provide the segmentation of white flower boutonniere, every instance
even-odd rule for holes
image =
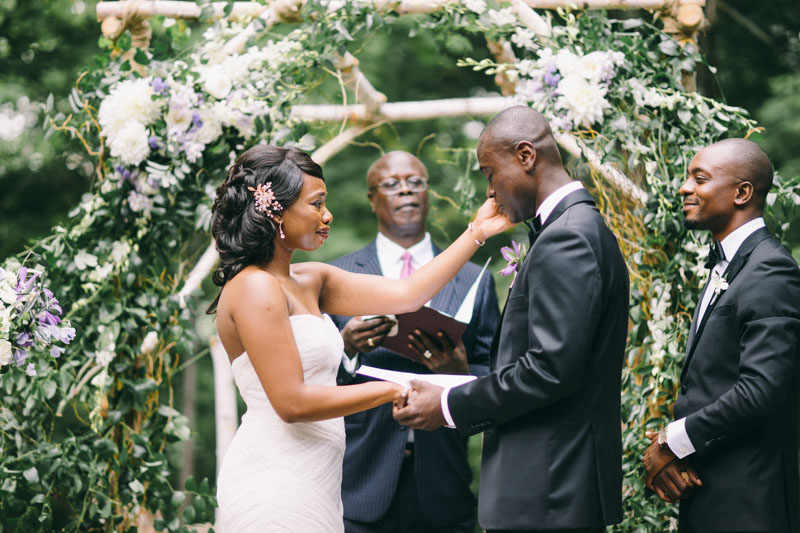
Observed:
[[[714,293],[717,297],[722,292],[728,289],[729,285],[724,277],[720,276],[719,272],[716,269],[712,271],[711,281],[710,282],[711,286],[714,290]]]

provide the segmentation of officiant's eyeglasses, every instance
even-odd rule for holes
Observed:
[[[385,195],[391,195],[398,194],[402,189],[402,184],[404,181],[409,191],[414,192],[422,192],[428,188],[428,182],[427,178],[419,176],[409,176],[409,177],[401,180],[395,179],[390,179],[383,181],[372,187],[370,189],[379,188]]]

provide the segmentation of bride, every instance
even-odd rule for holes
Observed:
[[[332,215],[325,205],[326,189],[321,168],[307,154],[297,149],[258,145],[241,154],[218,189],[213,209],[212,232],[221,259],[213,281],[222,288],[207,312],[216,313],[217,331],[231,362],[233,375],[248,409],[220,467],[217,493],[224,533],[279,531],[294,531],[306,533],[344,531],[340,491],[345,435],[342,417],[389,402],[405,403],[407,389],[385,381],[338,387],[335,380],[344,347],[338,330],[326,313],[342,315],[393,314],[417,310],[452,278],[485,239],[512,226],[497,210],[493,198],[487,199],[466,231],[445,251],[405,280],[392,280],[379,276],[355,274],[321,263],[290,264],[294,249],[317,250],[328,237]]]

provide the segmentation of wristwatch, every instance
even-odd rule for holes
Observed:
[[[669,449],[667,438],[667,427],[665,427],[659,431],[657,438],[657,443],[661,449]]]

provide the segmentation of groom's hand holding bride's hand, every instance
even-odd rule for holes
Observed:
[[[400,425],[411,427],[415,429],[434,430],[447,425],[441,409],[441,399],[442,387],[418,380],[411,380],[413,391],[406,406],[399,408],[396,403],[393,409],[393,416]]]

